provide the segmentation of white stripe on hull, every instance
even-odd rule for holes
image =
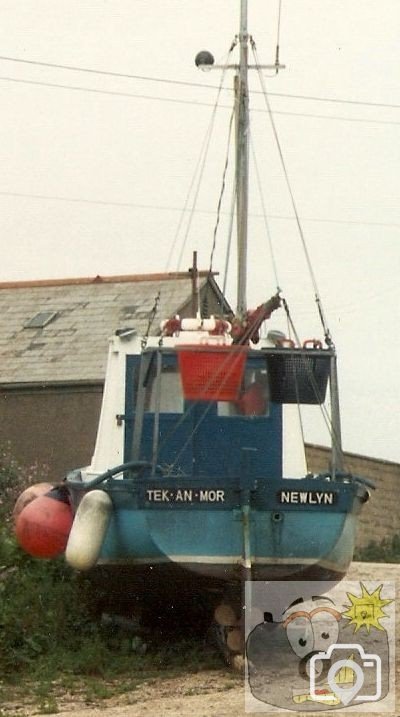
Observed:
[[[178,555],[168,557],[164,556],[148,558],[104,559],[98,560],[98,565],[129,565],[146,566],[175,563],[184,568],[197,571],[203,566],[207,569],[217,569],[223,567],[229,568],[233,566],[239,566],[244,565],[243,556],[204,556]],[[276,566],[277,568],[290,567],[297,567],[318,565],[322,568],[338,572],[345,572],[347,565],[339,565],[337,562],[330,560],[328,556],[325,558],[317,559],[313,558],[291,557],[284,558],[276,557],[270,557],[254,558],[251,562],[252,566]]]
[[[141,558],[101,559],[98,562],[98,564],[136,564],[140,565],[149,564],[171,563],[184,564],[228,565],[243,564],[243,558],[241,555],[235,556],[204,556],[182,555],[172,555],[168,556]],[[266,558],[260,558],[256,557],[251,559],[251,564],[289,564],[313,564],[319,561],[313,558],[280,558],[276,557]]]

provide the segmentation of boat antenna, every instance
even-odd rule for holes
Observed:
[[[197,316],[201,319],[200,306],[200,297],[199,276],[197,258],[197,251],[193,251],[193,262],[192,267],[188,270],[191,276],[192,284],[192,316]]]
[[[282,4],[282,0],[279,0],[278,11],[277,31],[276,50],[275,65],[276,71],[276,75],[279,71],[280,63],[280,32],[281,22]]]
[[[239,43],[240,51],[239,64],[224,66],[214,64],[214,56],[208,51],[200,51],[196,57],[195,62],[201,70],[222,69],[235,69],[235,75],[234,79],[236,132],[236,202],[237,224],[237,314],[239,318],[245,316],[247,307],[247,250],[248,228],[248,198],[249,176],[249,102],[248,69],[263,69],[279,71],[285,67],[275,60],[273,65],[248,65],[248,53],[250,38],[247,21],[248,15],[248,0],[241,0],[240,7],[240,26],[239,33],[236,39]]]

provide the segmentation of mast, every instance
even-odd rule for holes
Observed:
[[[245,313],[247,306],[247,246],[248,224],[248,196],[249,174],[249,104],[248,81],[248,53],[247,0],[241,0],[239,41],[240,45],[240,60],[237,74],[235,78],[236,135],[236,172],[237,194],[237,314],[242,317]]]
[[[195,62],[196,66],[205,71],[213,69],[235,69],[236,73],[234,77],[236,133],[236,202],[237,224],[237,313],[238,317],[242,317],[246,314],[247,306],[247,259],[248,225],[249,166],[249,104],[248,69],[255,69],[259,71],[263,69],[274,70],[276,74],[286,66],[279,63],[279,52],[277,47],[276,59],[274,65],[249,65],[248,60],[249,37],[248,30],[248,0],[240,0],[240,28],[239,35],[234,39],[239,41],[240,49],[240,59],[238,65],[224,65],[214,64],[214,57],[209,51],[203,50],[196,55]]]

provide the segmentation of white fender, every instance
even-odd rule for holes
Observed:
[[[108,526],[112,509],[112,502],[108,494],[101,490],[93,490],[84,495],[78,507],[70,533],[65,553],[67,563],[75,569],[84,571],[90,569],[96,564]]]

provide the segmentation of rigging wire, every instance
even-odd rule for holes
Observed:
[[[65,70],[72,71],[76,71],[98,75],[111,76],[150,82],[174,85],[204,88],[218,90],[217,86],[212,84],[200,83],[147,76],[88,68],[81,67],[12,57],[6,56],[0,56],[0,61],[5,61]],[[269,96],[282,97],[292,99],[301,99],[310,101],[368,106],[400,109],[400,104],[392,103],[383,103],[368,101],[345,99],[275,92],[270,92]],[[254,89],[253,94],[264,94]],[[232,87],[221,89],[231,92]],[[279,14],[278,27],[280,27],[280,12]],[[11,80],[14,78],[0,78],[1,79],[7,79]],[[36,83],[32,82],[32,84],[46,84],[44,83]],[[280,29],[277,30],[279,35]],[[79,88],[70,88],[73,89],[81,89]],[[22,82],[25,80],[18,80]]]
[[[226,184],[226,176],[229,164],[230,148],[231,143],[233,122],[235,115],[235,107],[233,107],[229,123],[227,147],[222,179],[221,189],[218,201],[217,210],[217,215],[213,235],[213,242],[210,257],[209,272],[212,273],[213,267],[213,260],[216,247],[217,234],[220,221],[222,201]]]
[[[189,194],[187,206],[189,214],[185,231],[178,259],[176,270],[179,270],[183,258],[183,254],[186,246],[196,209],[202,180],[204,175],[204,170],[207,159],[213,131],[216,116],[215,111],[217,106],[215,104],[210,123],[207,130],[205,143],[203,146],[202,156],[200,155],[198,163],[197,181],[190,207],[189,206]],[[180,228],[183,224],[183,220],[186,218],[184,211],[182,214],[182,222],[180,222]],[[192,186],[194,187],[194,181]]]
[[[325,404],[322,399],[318,386],[312,372],[307,371],[307,376],[315,396],[318,402],[321,414],[333,444],[339,449],[341,443],[336,433],[331,416]],[[297,344],[301,346],[300,338],[292,318],[288,304],[285,298],[281,296],[281,302],[286,314],[289,329],[288,332],[289,336],[293,335]],[[303,427],[303,419],[299,400],[297,403],[298,406],[301,430],[303,437],[303,444],[305,444],[305,435]]]
[[[326,320],[315,275],[302,226],[287,168],[283,152],[265,85],[264,78],[263,78],[254,41],[252,41],[251,46],[254,54],[255,62],[258,67],[258,73],[266,104],[281,163],[294,214],[307,264],[314,290],[316,303],[321,322],[324,332],[326,342],[329,347],[333,345],[331,335]]]
[[[237,182],[234,182],[233,185],[230,214],[229,213],[230,218],[228,230],[228,236],[224,270],[223,281],[223,288],[222,290],[223,296],[226,296],[228,275],[229,269],[229,262],[231,253],[231,249],[233,233],[233,227],[235,214],[235,210],[237,195]]]
[[[158,78],[114,71],[102,70],[71,65],[66,65],[58,63],[54,63],[18,58],[7,56],[0,56],[0,61],[5,61],[19,63],[36,66],[59,69],[70,71],[86,73],[90,74],[123,78],[162,83],[180,85],[193,85],[196,83],[192,83],[178,80],[173,80],[165,78]],[[216,85],[211,87],[217,89]],[[202,86],[200,82],[197,86]]]
[[[119,97],[127,97],[137,99],[172,103],[177,104],[210,107],[214,105],[209,102],[189,100],[126,92],[100,89],[55,83],[0,76],[0,81],[5,81],[20,84],[25,84],[33,86],[47,87],[51,89],[60,89],[91,93]],[[296,112],[276,110],[275,114],[290,116],[341,121],[371,124],[393,125],[396,126],[400,124],[398,121],[357,118],[329,115],[319,115],[315,113]],[[264,113],[267,111],[263,109],[252,108],[252,112],[259,112]],[[226,105],[220,104],[220,108],[227,109],[231,109],[231,105]],[[215,89],[215,85],[198,85],[201,87],[210,87]],[[400,105],[393,105],[393,107],[400,107]],[[335,100],[326,100],[330,102]]]
[[[255,171],[255,175],[262,208],[262,212],[269,248],[276,287],[278,292],[281,291],[275,254],[273,246],[271,233],[268,221],[265,200],[264,194],[262,187],[261,179],[256,155],[252,135],[250,135],[250,144]]]
[[[203,155],[206,150],[210,129],[210,123],[206,130],[206,131],[200,150],[199,156],[196,164],[183,207],[179,208],[175,207],[174,210],[180,212],[180,216],[179,220],[167,259],[166,266],[166,272],[169,269],[178,239],[181,233],[186,214],[195,211],[195,210],[189,208],[189,204],[193,189],[195,185],[196,179],[200,170]],[[160,209],[160,207],[153,206],[148,208]]]
[[[73,203],[79,203],[91,205],[151,210],[156,209],[162,211],[170,211],[177,212],[188,211],[181,207],[142,203],[109,201],[105,200],[94,200],[76,197],[70,197],[6,191],[0,190],[0,196],[15,198],[25,198],[46,201],[53,201]],[[378,222],[369,222],[358,220],[350,220],[327,218],[323,218],[303,217],[303,222],[324,223],[340,224],[341,225],[379,227],[398,229],[400,228],[400,223]],[[294,221],[294,216],[285,215],[267,214],[268,218],[273,220]],[[214,210],[196,209],[196,213],[208,215],[214,214]],[[263,215],[256,212],[252,212],[248,215],[254,218],[263,218]]]
[[[207,159],[216,118],[217,111],[223,83],[225,78],[229,57],[233,51],[237,41],[235,39],[232,43],[226,57],[224,65],[221,74],[220,82],[213,108],[207,134],[207,139],[204,147],[203,156],[199,165],[199,169],[197,183],[191,205],[187,224],[185,234],[183,238],[181,249],[178,260],[178,270],[181,265],[183,255],[191,227],[198,198],[204,173],[204,170]]]
[[[141,344],[142,351],[146,348],[151,329],[154,321],[157,314],[159,305],[161,298],[161,294],[160,289],[154,299],[154,303],[149,315],[147,327],[145,332],[142,337]]]
[[[274,110],[274,114],[278,115],[318,119],[324,119],[328,120],[349,122],[367,124],[377,124],[398,126],[400,122],[389,120],[382,120],[346,117],[335,115],[321,115],[313,113],[284,111],[280,110]],[[253,108],[251,113],[265,113],[264,109]],[[225,107],[223,104],[221,107]]]

